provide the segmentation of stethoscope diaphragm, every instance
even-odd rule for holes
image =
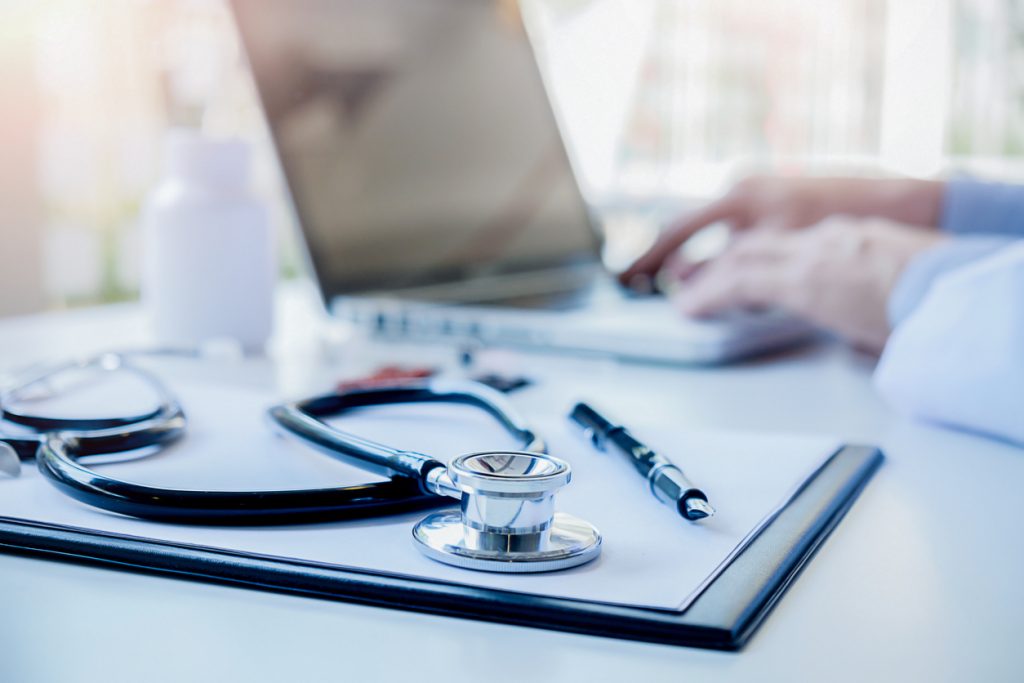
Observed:
[[[431,559],[463,568],[506,573],[527,573],[560,570],[588,562],[600,553],[601,535],[591,524],[566,514],[554,512],[554,499],[557,492],[569,483],[571,476],[570,464],[550,455],[532,452],[499,451],[462,455],[448,465],[446,473],[456,492],[461,494],[461,509],[444,511],[429,515],[413,528],[413,537],[417,548]]]

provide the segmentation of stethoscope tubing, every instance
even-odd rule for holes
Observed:
[[[34,459],[41,474],[64,494],[85,504],[114,513],[151,520],[184,524],[229,525],[274,525],[370,518],[449,505],[452,499],[429,492],[422,486],[427,473],[445,464],[429,455],[397,449],[334,428],[322,420],[361,407],[408,403],[435,402],[461,403],[485,410],[521,442],[524,451],[545,452],[545,443],[510,410],[499,393],[467,383],[429,382],[421,385],[349,390],[273,407],[268,413],[274,424],[282,431],[325,453],[390,478],[386,481],[351,486],[296,490],[230,491],[172,489],[142,485],[104,475],[80,461],[85,456],[165,448],[185,436],[187,418],[176,398],[152,375],[117,358],[101,357],[87,361],[62,365],[60,370],[92,364],[105,369],[131,369],[152,383],[160,395],[160,405],[154,411],[130,417],[75,419],[34,416],[3,410],[3,418],[38,432],[32,435],[3,437],[23,462]],[[45,378],[44,374],[22,385],[22,389]]]
[[[43,441],[36,458],[39,471],[66,495],[90,506],[137,518],[181,524],[222,525],[277,525],[359,519],[438,507],[447,502],[440,497],[422,493],[416,480],[397,477],[387,481],[351,486],[315,489],[258,491],[219,491],[171,489],[141,485],[102,475],[76,461],[74,457],[75,441],[54,433]]]
[[[40,473],[66,495],[90,506],[131,517],[182,524],[225,525],[279,525],[367,518],[438,507],[445,503],[444,499],[423,492],[416,480],[399,476],[387,481],[351,486],[293,490],[243,491],[220,491],[177,489],[148,486],[110,477],[84,465],[80,460],[82,456],[168,446],[185,436],[186,420],[180,407],[173,403],[154,419],[136,426],[129,432],[113,429],[97,432],[56,432],[43,435],[34,456]]]
[[[431,381],[412,385],[365,388],[327,394],[305,400],[274,406],[268,412],[271,422],[284,433],[295,437],[326,454],[382,476],[404,476],[423,481],[431,470],[446,465],[435,458],[418,452],[390,447],[325,424],[324,418],[339,416],[346,412],[364,407],[416,403],[452,403],[466,405],[485,411],[520,442],[523,451],[546,452],[546,445],[511,409],[500,394],[483,386],[464,382]]]

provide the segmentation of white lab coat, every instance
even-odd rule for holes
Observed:
[[[921,300],[909,310],[896,314],[902,318],[895,327],[875,373],[877,390],[895,407],[923,419],[992,436],[1024,445],[1024,241],[1015,241],[973,261],[939,273],[931,273],[926,288],[908,282],[902,289],[923,289]]]

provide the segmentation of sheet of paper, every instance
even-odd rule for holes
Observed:
[[[663,609],[683,609],[748,534],[793,493],[796,486],[834,451],[837,441],[824,438],[683,433],[671,425],[635,428],[638,436],[673,459],[706,490],[719,515],[698,525],[686,522],[653,498],[631,465],[615,454],[596,452],[562,415],[550,415],[535,424],[548,440],[551,453],[568,461],[574,469],[573,481],[558,497],[558,508],[594,523],[604,535],[603,555],[593,563],[561,572],[530,575],[491,574],[450,567],[423,557],[414,547],[410,528],[425,512],[364,521],[253,528],[176,526],[128,518],[87,507],[59,493],[29,464],[19,479],[0,478],[0,515],[63,524],[143,537],[203,545],[529,593]],[[359,470],[271,433],[264,410],[277,399],[268,393],[191,379],[172,383],[190,418],[188,438],[163,452],[133,461],[95,465],[109,475],[149,485],[210,490],[286,489],[351,484],[377,479]],[[447,460],[466,452],[517,447],[513,440],[483,414],[461,406],[409,405],[366,409],[336,421],[348,431]],[[113,405],[94,396],[88,405]],[[61,408],[72,409],[64,399]]]

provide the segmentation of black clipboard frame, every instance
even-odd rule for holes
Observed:
[[[110,533],[0,516],[0,552],[65,560],[160,575],[442,615],[608,637],[723,650],[738,650],[745,644],[851,506],[885,458],[879,448],[846,444],[833,453],[759,532],[702,591],[685,611],[675,612],[517,593],[381,572]]]

